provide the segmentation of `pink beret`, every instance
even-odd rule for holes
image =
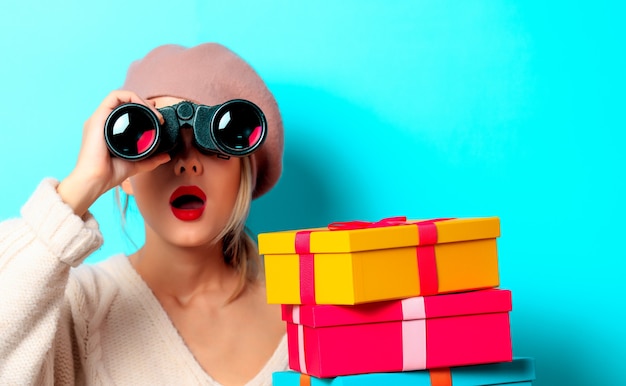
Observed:
[[[282,159],[284,143],[282,119],[275,99],[263,81],[253,68],[236,54],[220,44],[207,43],[189,48],[176,45],[166,45],[158,47],[151,51],[143,58],[132,63],[128,70],[123,89],[133,91],[144,99],[162,96],[171,96],[211,106],[223,103],[232,99],[247,99],[258,105],[265,114],[268,125],[268,133],[265,141],[259,149],[251,155],[253,175],[253,198],[257,198],[271,189],[276,183],[282,172]]]

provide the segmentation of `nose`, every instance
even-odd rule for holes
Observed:
[[[193,135],[189,129],[181,130],[182,141],[182,145],[180,150],[176,156],[176,159],[174,163],[174,171],[175,175],[179,176],[187,174],[194,175],[201,175],[203,172],[203,166],[200,158],[201,156],[198,150],[193,145]]]

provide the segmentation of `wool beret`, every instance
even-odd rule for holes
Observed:
[[[133,91],[144,99],[165,96],[175,97],[210,106],[217,105],[233,99],[246,99],[258,105],[265,115],[267,122],[267,136],[263,144],[251,155],[253,190],[253,198],[257,198],[271,189],[276,183],[281,174],[284,140],[282,119],[276,100],[256,71],[245,61],[231,50],[217,43],[205,43],[189,48],[173,44],[160,46],[152,50],[143,58],[133,62],[129,68],[122,89]]]

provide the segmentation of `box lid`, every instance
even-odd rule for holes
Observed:
[[[285,322],[305,325],[311,327],[321,327],[394,321],[399,320],[411,320],[466,315],[470,315],[510,311],[512,308],[511,291],[499,289],[488,289],[458,293],[408,298],[407,299],[350,305],[282,305],[282,317]]]
[[[375,373],[343,376],[323,379],[301,374],[294,371],[273,372],[273,385],[278,386],[298,386],[302,385],[319,386],[376,386],[383,385],[406,386],[438,386],[442,385],[465,386],[506,385],[535,380],[535,366],[533,358],[525,357],[517,357],[511,362],[503,362],[491,364],[454,367],[445,369],[439,369],[432,371],[427,370],[387,373]],[[434,373],[441,374],[442,371],[448,372],[448,383],[440,377],[433,377]]]
[[[403,217],[397,217],[382,220],[374,223],[360,222],[334,223],[325,228],[317,228],[264,233],[258,235],[259,252],[264,255],[271,254],[336,253],[352,252],[433,244],[460,241],[484,239],[499,237],[500,233],[500,222],[498,217],[442,219],[418,220],[407,220]]]

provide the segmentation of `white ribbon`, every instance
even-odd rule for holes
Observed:
[[[402,327],[403,371],[426,369],[426,329],[424,297],[413,297],[401,301],[403,318]]]
[[[304,326],[300,322],[300,309],[298,305],[294,305],[292,309],[292,319],[293,323],[297,325],[298,328],[297,332],[298,344],[298,357],[300,369],[300,372],[305,374],[307,373],[306,364],[305,352],[304,341]]]

